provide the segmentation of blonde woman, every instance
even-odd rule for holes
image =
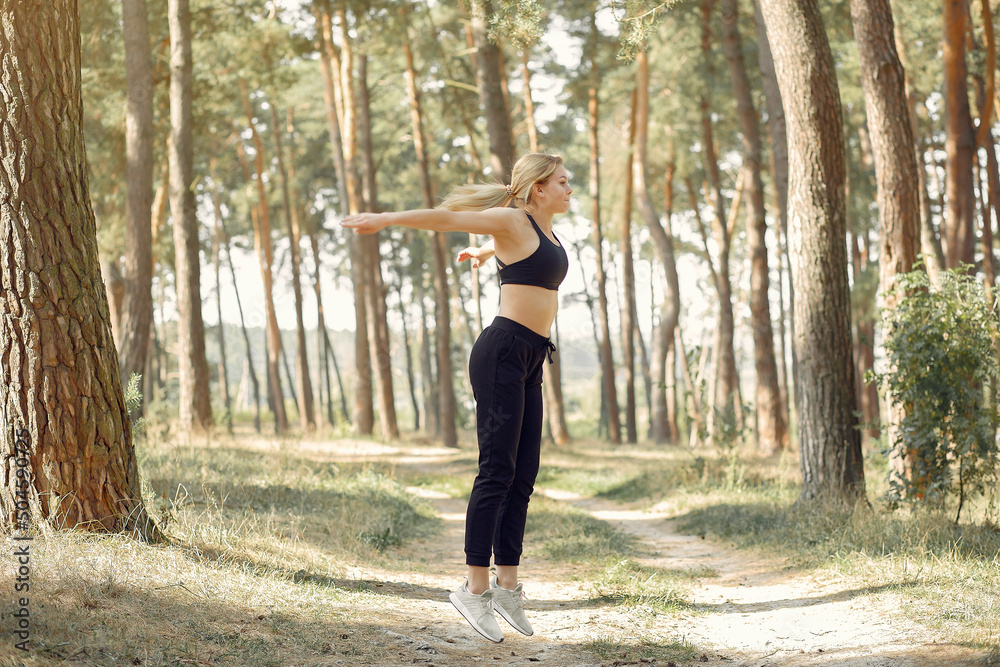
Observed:
[[[533,153],[519,158],[512,171],[510,185],[465,185],[454,188],[438,208],[377,214],[367,213],[346,217],[342,225],[359,233],[373,233],[391,225],[445,232],[465,232],[491,236],[493,240],[480,248],[468,248],[459,255],[459,262],[472,258],[477,266],[496,254],[501,285],[498,315],[484,330],[471,351],[469,363],[470,378],[476,402],[479,465],[467,511],[465,549],[468,574],[466,582],[448,597],[479,634],[496,643],[504,639],[493,611],[527,636],[534,633],[523,611],[522,585],[517,577],[527,510],[539,466],[542,425],[542,367],[556,349],[548,337],[558,306],[557,290],[568,270],[567,253],[551,229],[554,215],[568,212],[572,190],[561,156]],[[491,554],[496,568],[496,578],[490,578]]]

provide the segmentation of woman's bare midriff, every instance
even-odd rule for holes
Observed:
[[[551,327],[558,309],[558,292],[541,287],[528,285],[509,284],[501,286],[498,315],[519,323],[542,336],[549,337]]]

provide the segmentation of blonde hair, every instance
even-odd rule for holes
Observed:
[[[453,188],[438,208],[455,211],[474,211],[513,205],[521,209],[531,203],[531,190],[533,185],[544,183],[563,162],[562,156],[539,153],[528,153],[520,158],[513,166],[510,185],[496,183],[490,184],[461,185]]]

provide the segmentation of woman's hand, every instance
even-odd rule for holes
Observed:
[[[341,226],[347,228],[352,229],[356,232],[362,234],[371,234],[376,233],[390,225],[384,215],[379,213],[365,212],[345,217],[341,222]]]
[[[472,259],[472,268],[477,269],[486,263],[495,253],[492,239],[481,247],[467,247],[460,252],[457,257],[457,262],[460,263]]]

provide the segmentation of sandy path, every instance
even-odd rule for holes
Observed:
[[[651,555],[637,561],[663,570],[708,568],[718,575],[696,579],[689,585],[692,601],[706,613],[680,615],[650,615],[639,610],[596,602],[590,585],[567,570],[553,571],[550,563],[525,557],[520,568],[528,597],[528,613],[536,632],[533,637],[523,637],[500,620],[506,641],[495,645],[479,637],[450,605],[446,594],[461,583],[464,572],[464,501],[419,489],[410,490],[430,500],[443,522],[443,530],[432,539],[411,543],[400,555],[427,564],[421,573],[396,572],[359,568],[349,576],[369,583],[377,582],[376,614],[385,630],[389,654],[398,654],[398,661],[387,659],[382,664],[417,664],[443,666],[486,664],[518,665],[538,664],[568,667],[638,664],[609,657],[602,660],[586,645],[596,640],[612,646],[686,639],[703,651],[694,664],[758,667],[836,666],[841,667],[971,667],[982,664],[982,655],[958,646],[936,642],[933,634],[904,619],[879,590],[855,590],[837,581],[783,571],[781,561],[761,559],[697,537],[676,534],[666,512],[642,510],[542,488],[535,491],[558,501],[569,503],[642,539]],[[403,448],[350,441],[334,453],[325,442],[322,449],[342,460],[392,460],[397,466],[440,472],[456,456],[454,450],[407,445]]]

